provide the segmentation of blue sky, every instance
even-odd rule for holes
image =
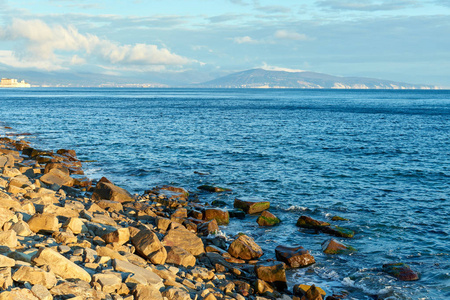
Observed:
[[[368,0],[364,1],[348,0],[269,1],[261,0],[152,0],[148,1],[64,0],[17,1],[0,0],[0,73],[35,71],[62,75],[85,73],[122,77],[137,76],[144,81],[155,81],[159,78],[177,78],[183,82],[198,82],[234,72],[259,67],[276,70],[305,70],[341,76],[362,76],[414,83],[434,84],[450,88],[450,0]]]

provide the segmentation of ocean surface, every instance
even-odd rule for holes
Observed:
[[[289,286],[300,283],[319,285],[330,294],[348,293],[347,299],[450,299],[450,91],[263,90],[155,89],[31,89],[0,90],[0,135],[8,133],[32,133],[23,137],[42,149],[74,148],[81,160],[96,161],[83,164],[87,174],[94,180],[104,176],[133,193],[139,193],[159,185],[169,184],[184,187],[195,193],[199,185],[208,184],[231,188],[233,192],[217,194],[199,193],[200,201],[224,200],[231,209],[235,197],[244,196],[258,197],[271,202],[271,211],[283,220],[280,226],[260,229],[253,216],[242,220],[235,219],[221,229],[228,237],[240,231],[251,235],[265,250],[264,258],[274,258],[274,248],[280,244],[291,246],[300,245],[311,251],[317,263],[307,268],[288,271]],[[332,223],[355,230],[354,239],[337,239],[357,248],[357,252],[350,255],[331,256],[322,253],[320,245],[331,237],[323,233],[315,234],[296,227],[295,222],[301,214],[325,221],[336,215],[349,219]],[[405,262],[422,275],[418,282],[401,282],[381,271],[381,265],[391,262]]]

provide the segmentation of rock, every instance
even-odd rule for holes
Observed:
[[[10,167],[14,167],[15,160],[13,155],[9,154],[1,154],[0,157],[0,168]]]
[[[206,235],[213,234],[217,233],[219,230],[218,224],[216,220],[217,219],[214,219],[208,222],[201,223],[197,225],[197,232],[202,235]]]
[[[332,226],[322,228],[322,231],[328,234],[330,234],[339,237],[351,238],[353,237],[355,233],[352,230],[345,228],[333,225],[330,225]]]
[[[175,287],[172,287],[168,288],[162,292],[162,296],[167,298],[169,300],[191,300],[191,298],[189,294],[184,290],[180,288]]]
[[[85,270],[66,258],[60,254],[49,248],[40,248],[38,252],[32,258],[33,263],[39,266],[48,265],[55,274],[60,276],[65,279],[80,279],[89,282],[91,281],[91,276]]]
[[[1,207],[0,208],[0,229],[3,228],[3,225],[13,219],[14,215],[14,212],[8,209]],[[0,203],[4,201],[5,198],[2,197],[2,193],[0,191]],[[5,194],[8,198],[12,200],[9,196]]]
[[[283,290],[287,288],[286,276],[285,271],[285,264],[282,262],[270,262],[260,263],[255,266],[255,271],[258,278],[266,282],[270,283],[278,290]]]
[[[228,210],[230,217],[230,218],[245,219],[245,212],[241,209],[230,209],[232,210]]]
[[[0,232],[0,246],[9,247],[7,248],[13,249],[17,247],[18,246],[18,242],[16,232],[13,230],[8,230],[6,231]]]
[[[21,220],[18,222],[13,224],[10,229],[15,231],[18,236],[23,236],[23,237],[32,235],[33,233],[30,228],[28,224],[25,221]]]
[[[113,263],[114,269],[119,272],[123,272],[135,274],[141,276],[147,280],[147,284],[150,285],[159,290],[160,288],[164,287],[163,283],[161,278],[149,269],[143,268],[135,265],[127,261],[123,261],[115,259],[114,258]]]
[[[116,201],[108,200],[101,200],[97,202],[97,205],[103,209],[110,211],[120,212],[123,211],[123,206],[120,202]]]
[[[306,216],[301,216],[297,221],[296,225],[303,228],[315,229],[319,229],[323,227],[329,226],[330,224],[326,222],[316,220],[310,217]]]
[[[253,214],[261,212],[270,208],[270,201],[261,201],[261,200],[257,198],[246,197],[242,197],[240,198],[235,198],[234,205],[235,209],[236,208],[242,209],[245,213],[249,214]]]
[[[92,281],[99,284],[101,288],[101,292],[102,291],[109,294],[112,293],[117,292],[121,287],[122,283],[122,279],[121,274],[117,273],[107,273],[103,274],[94,274],[92,277]]]
[[[168,228],[172,222],[170,219],[161,217],[157,217],[156,220],[156,225],[158,229],[165,231],[167,231]]]
[[[44,213],[42,214],[36,214],[31,217],[27,222],[31,230],[36,233],[52,233],[59,230],[59,223],[57,217],[52,214]]]
[[[0,300],[14,300],[18,299],[23,300],[41,300],[35,296],[34,295],[31,290],[25,288],[23,289],[19,288],[15,288],[9,291],[6,291],[0,294]]]
[[[117,186],[111,183],[99,181],[93,192],[92,197],[93,200],[109,200],[116,201],[121,203],[134,201],[130,193],[124,189]]]
[[[28,282],[33,285],[37,284],[42,285],[48,289],[50,289],[57,284],[57,280],[53,272],[47,272],[39,268],[26,266],[22,266],[13,274],[12,278],[14,281],[23,283]]]
[[[105,293],[96,290],[91,287],[89,283],[81,280],[76,281],[61,281],[61,283],[54,287],[50,290],[51,294],[57,299],[67,299],[68,295],[74,298],[68,298],[72,300],[95,299],[105,299]]]
[[[129,228],[120,228],[113,232],[103,235],[102,238],[106,243],[116,243],[120,245],[122,245],[126,243],[130,240],[130,233],[128,229]]]
[[[178,266],[188,267],[192,267],[195,266],[196,260],[196,258],[190,253],[182,248],[175,246],[166,246],[167,256],[166,263],[169,264],[174,264]]]
[[[8,257],[3,255],[0,255],[0,268],[10,267],[14,267],[16,263],[14,259]]]
[[[232,191],[231,189],[219,187],[217,186],[203,185],[198,187],[199,190],[202,190],[210,192],[221,192]]]
[[[158,289],[152,286],[138,285],[137,285],[134,292],[134,300],[163,300],[163,297]]]
[[[167,256],[167,252],[163,245],[159,240],[156,234],[149,230],[142,230],[132,238],[132,242],[135,248],[137,253],[145,258],[149,259],[152,263],[157,264],[164,264],[166,260]]]
[[[260,246],[256,244],[252,238],[246,235],[241,235],[233,241],[229,247],[228,251],[233,257],[248,260],[256,259],[262,256],[263,252]]]
[[[261,295],[269,296],[275,296],[276,291],[275,291],[273,287],[263,280],[257,279],[254,285],[255,287],[255,292]]]
[[[228,225],[229,221],[229,215],[228,211],[216,208],[209,208],[205,210],[203,218],[208,221],[211,220],[215,219],[216,220],[218,225]]]
[[[305,250],[302,246],[296,247],[288,247],[280,245],[275,248],[275,252],[277,260],[285,263],[288,267],[293,268],[305,267],[315,263],[315,260],[308,250]]]
[[[319,287],[317,287],[314,285],[308,286],[310,285],[299,284],[301,285],[295,285],[293,289],[294,295],[301,297],[301,300],[322,300],[323,298],[324,297],[321,297],[326,295],[325,291]]]
[[[280,219],[271,213],[267,211],[263,211],[259,217],[258,216],[257,223],[261,226],[273,226],[278,224],[281,222]]]
[[[322,249],[324,253],[329,254],[342,254],[351,252],[356,251],[353,247],[351,247],[339,242],[334,239],[329,239],[322,244]]]
[[[163,238],[162,242],[164,246],[176,246],[184,249],[189,252],[193,255],[196,256],[204,253],[204,245],[201,239],[195,234],[189,231],[183,227],[175,228],[169,230],[165,237]]]
[[[348,221],[348,219],[338,216],[334,216],[330,219],[333,221]]]
[[[77,237],[75,237],[73,233],[69,231],[65,232],[54,232],[52,235],[52,236],[55,240],[57,243],[65,245],[70,244],[77,243],[78,241]]]
[[[98,256],[103,257],[108,257],[112,259],[122,260],[123,261],[127,261],[127,259],[117,251],[114,250],[107,247],[97,247],[96,250]]]
[[[74,181],[72,177],[69,176],[68,171],[66,172],[62,170],[55,168],[50,170],[50,171],[39,178],[40,181],[50,186],[54,184],[56,184],[59,186],[64,186],[62,185],[69,186],[73,186]]]
[[[39,300],[53,300],[53,297],[49,291],[45,286],[39,284],[35,284],[31,289],[31,291],[35,297],[36,296]]]
[[[88,230],[81,218],[75,217],[71,217],[73,218],[70,218],[64,223],[62,227],[67,229],[71,231],[75,234],[85,233],[89,231]]]
[[[414,281],[419,280],[419,275],[416,271],[412,270],[410,266],[404,263],[390,263],[388,264],[384,264],[382,268],[383,271],[399,280],[404,281]]]
[[[10,267],[6,267],[4,268],[0,268],[0,290],[5,290],[12,286],[13,283],[11,275],[11,269]],[[2,295],[0,292],[0,296]],[[1,300],[1,297],[0,299]]]

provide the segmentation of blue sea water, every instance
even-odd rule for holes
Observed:
[[[234,198],[240,196],[258,197],[271,202],[271,211],[283,220],[280,226],[260,229],[253,216],[243,220],[232,219],[230,225],[222,228],[226,235],[244,232],[254,237],[266,252],[263,258],[273,258],[275,245],[302,246],[312,252],[317,263],[308,268],[288,271],[289,285],[314,283],[329,293],[348,293],[347,299],[450,299],[450,91],[262,90],[152,89],[59,89],[0,90],[0,127],[9,126],[14,130],[0,129],[0,135],[11,132],[33,134],[25,137],[35,145],[47,149],[71,148],[76,150],[80,160],[96,160],[83,165],[90,177],[96,179],[104,176],[132,192],[140,193],[157,185],[170,184],[184,187],[196,193],[198,185],[211,184],[231,188],[233,192],[212,195],[200,192],[199,199],[206,203],[218,198],[232,207]],[[329,222],[334,214],[350,220],[331,222],[356,231],[354,239],[338,239],[359,250],[351,255],[330,256],[322,253],[320,245],[330,237],[324,234],[313,234],[296,227],[295,222],[301,214]],[[384,262],[406,262],[421,274],[421,280],[414,282],[401,282],[380,271]]]

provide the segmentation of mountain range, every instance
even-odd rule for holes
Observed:
[[[288,88],[311,89],[437,89],[438,87],[430,85],[414,84],[377,79],[360,77],[339,77],[321,73],[302,71],[296,72],[276,71],[261,69],[253,69],[231,74],[226,76],[202,83],[197,85],[198,87],[213,88]]]

